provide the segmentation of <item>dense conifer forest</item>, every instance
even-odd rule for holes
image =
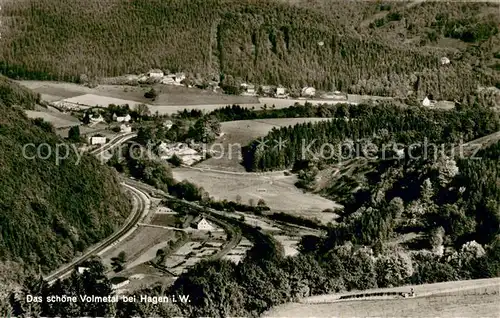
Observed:
[[[130,212],[130,202],[123,193],[115,173],[92,157],[85,154],[77,165],[77,155],[71,150],[67,159],[56,162],[55,151],[57,145],[66,142],[54,134],[52,125],[40,119],[29,120],[24,113],[24,108],[33,108],[38,96],[3,78],[0,78],[0,169],[0,222],[1,226],[0,247],[1,281],[7,280],[20,281],[27,274],[40,269],[45,273],[66,262],[90,245],[111,234]],[[37,157],[37,146],[47,144],[40,149],[40,157]],[[23,147],[32,142],[32,147]],[[24,148],[26,157],[22,154]]]
[[[130,212],[130,200],[123,194],[115,169],[178,197],[167,202],[184,213],[208,213],[207,206],[232,212],[246,207],[229,202],[209,200],[207,191],[193,184],[174,180],[170,166],[151,159],[118,158],[118,152],[105,166],[86,154],[77,165],[74,153],[57,164],[53,153],[43,160],[23,158],[23,146],[29,143],[54,145],[65,142],[54,133],[54,126],[40,119],[30,120],[22,111],[35,108],[41,97],[0,76],[0,283],[23,283],[23,289],[6,297],[0,293],[0,316],[63,316],[258,317],[271,307],[308,296],[356,290],[500,276],[500,143],[495,143],[475,154],[481,160],[442,153],[434,157],[411,158],[407,147],[401,154],[392,148],[365,162],[350,175],[316,189],[318,175],[331,168],[356,163],[364,146],[407,145],[426,142],[450,148],[500,130],[500,120],[492,90],[477,91],[478,86],[500,86],[500,44],[498,4],[450,2],[429,2],[413,6],[405,2],[354,2],[322,0],[18,0],[1,7],[0,73],[11,78],[81,82],[83,78],[95,79],[132,73],[137,74],[156,68],[172,72],[186,72],[189,80],[221,80],[221,87],[237,87],[240,82],[285,86],[294,92],[307,85],[321,90],[398,97],[393,101],[354,105],[297,105],[284,109],[267,108],[255,111],[234,105],[205,114],[199,111],[179,112],[171,129],[163,129],[163,120],[139,128],[136,141],[144,145],[166,139],[182,141],[188,138],[210,142],[216,140],[222,121],[290,117],[323,117],[331,120],[274,129],[262,140],[250,143],[244,150],[243,165],[250,171],[291,170],[299,176],[297,185],[343,204],[337,220],[321,227],[326,233],[321,236],[304,236],[299,244],[300,254],[284,257],[283,246],[260,228],[232,220],[236,228],[254,244],[239,264],[224,260],[201,261],[180,276],[171,287],[158,283],[133,292],[138,296],[190,295],[191,303],[150,303],[132,302],[27,303],[26,296],[79,295],[110,296],[114,293],[101,260],[95,257],[85,263],[89,270],[50,285],[40,277],[111,233]],[[438,100],[456,100],[456,108],[448,111],[422,107],[416,102],[427,94]],[[312,220],[275,213],[274,219],[309,226],[318,226]],[[246,212],[261,214],[264,206]],[[34,155],[37,149],[28,147],[27,155]],[[198,202],[198,208],[187,204],[184,200]],[[411,148],[421,154],[422,144]],[[355,157],[345,158],[345,150]],[[441,63],[445,56],[451,63]]]
[[[2,47],[0,51],[0,72],[9,76],[30,79],[57,79],[78,81],[81,75],[104,77],[146,72],[154,67],[172,71],[187,71],[191,78],[198,77],[222,79],[226,86],[238,81],[247,81],[263,84],[282,84],[292,89],[310,85],[326,90],[335,89],[354,93],[378,95],[406,96],[410,90],[419,95],[433,94],[437,99],[458,99],[476,89],[477,85],[500,85],[500,81],[495,66],[499,62],[495,55],[500,49],[498,37],[498,16],[483,13],[499,9],[487,4],[451,3],[447,5],[431,2],[405,10],[398,4],[347,5],[334,1],[308,1],[306,5],[292,5],[285,1],[196,0],[102,1],[92,0],[73,4],[60,0],[29,0],[9,3],[2,11],[6,31],[2,33]],[[379,12],[391,12],[384,20],[365,27],[361,22]],[[439,42],[437,38],[450,39],[463,43],[456,48]],[[439,59],[447,55],[453,63],[441,66]],[[427,39],[430,32],[434,42]]]

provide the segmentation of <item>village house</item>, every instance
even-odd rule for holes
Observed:
[[[429,97],[427,96],[423,99],[422,104],[422,106],[428,107],[430,106],[434,106],[436,102],[436,101],[429,99]]]
[[[213,225],[207,220],[204,217],[198,216],[191,223],[194,228],[198,230],[207,231],[212,231],[216,229],[217,228]]]
[[[186,79],[185,73],[176,73],[174,78],[175,82],[180,84],[182,81]]]
[[[132,128],[131,126],[126,124],[122,124],[121,126],[120,124],[120,132],[123,133],[130,133],[132,132]]]
[[[269,85],[263,85],[262,84],[261,89],[264,94],[271,94],[273,90],[273,87]]]
[[[442,57],[441,60],[441,65],[445,65],[450,64],[450,60],[446,57]]]
[[[316,91],[314,87],[304,87],[301,92],[301,96],[306,97],[314,97],[316,93]]]
[[[162,78],[164,76],[164,72],[162,70],[158,69],[153,69],[148,72],[148,77],[153,78]]]
[[[107,137],[96,136],[92,136],[94,137],[90,137],[90,141],[91,145],[106,144],[107,139],[105,138]]]
[[[84,272],[89,270],[89,268],[87,267],[82,266],[78,266],[77,269],[77,271],[79,274],[83,274]]]
[[[125,116],[117,116],[114,120],[117,122],[129,122],[131,120],[131,116],[128,114]]]
[[[162,84],[171,85],[172,85],[176,83],[175,78],[175,74],[169,74],[165,76],[164,76],[162,80],[161,81]]]
[[[255,85],[251,84],[250,83],[247,87],[247,90],[246,90],[248,94],[254,94],[256,93],[255,89]]]
[[[282,86],[281,85],[276,88],[276,97],[278,97],[285,96],[286,92],[286,89]]]

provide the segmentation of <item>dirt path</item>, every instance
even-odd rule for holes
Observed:
[[[412,287],[417,295],[411,298],[389,299],[365,299],[338,301],[339,296],[360,293],[356,292],[340,294],[315,296],[306,298],[300,303],[288,303],[274,308],[263,314],[262,317],[294,317],[301,318],[310,317],[313,312],[315,317],[395,317],[498,317],[499,308],[500,278],[483,279],[408,286],[393,288],[367,290],[362,293],[377,292],[409,292]]]

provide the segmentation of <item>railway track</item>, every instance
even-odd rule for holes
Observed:
[[[109,141],[109,142],[98,148],[91,151],[89,153],[97,156],[101,155],[106,151],[110,150],[119,145],[137,136],[137,134],[135,133],[126,133],[128,134],[123,134],[115,137]]]
[[[74,268],[92,257],[92,256],[101,254],[108,249],[112,247],[129,235],[136,226],[147,209],[147,203],[144,197],[146,194],[139,190],[131,186],[126,186],[132,195],[134,202],[134,206],[132,212],[123,226],[119,230],[103,241],[86,251],[83,255],[43,278],[50,284],[54,283],[58,279],[62,279],[70,275]]]

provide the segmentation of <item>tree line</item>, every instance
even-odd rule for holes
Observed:
[[[302,161],[318,160],[336,162],[348,153],[355,157],[364,155],[357,150],[369,144],[378,146],[378,151],[382,150],[384,145],[392,143],[400,143],[408,146],[413,143],[422,143],[448,144],[468,141],[498,131],[500,127],[500,121],[497,114],[490,109],[465,107],[459,110],[445,111],[437,109],[428,109],[421,107],[402,108],[391,103],[382,103],[375,106],[366,104],[354,105],[343,104],[330,106],[329,114],[333,114],[332,120],[313,123],[305,123],[273,130],[262,140],[267,141],[264,147],[262,141],[258,140],[251,142],[244,150],[244,165],[248,171],[261,171],[289,169]],[[281,147],[276,147],[276,142],[280,140],[285,141],[287,146]],[[325,143],[334,146],[324,148]],[[320,111],[321,107],[315,110]]]

